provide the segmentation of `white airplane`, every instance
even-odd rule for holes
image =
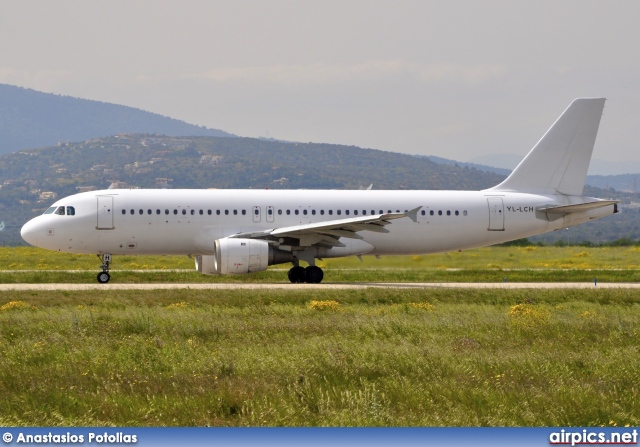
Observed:
[[[98,254],[103,264],[97,278],[100,283],[108,283],[112,255],[140,255],[153,254],[194,256],[197,271],[204,274],[240,274],[261,271],[274,264],[293,263],[287,275],[291,282],[320,283],[324,273],[315,263],[316,259],[348,256],[425,254],[481,247],[568,227],[616,213],[617,201],[582,196],[586,176],[604,105],[605,98],[580,98],[575,99],[506,180],[494,187],[480,191],[284,190],[104,190],[81,193],[58,200],[41,215],[27,222],[20,231],[24,240],[37,247],[68,253]],[[300,260],[308,264],[306,268],[300,266]]]

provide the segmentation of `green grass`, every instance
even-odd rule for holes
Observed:
[[[434,255],[414,256],[364,257],[364,263],[354,257],[319,261],[318,265],[325,269],[325,282],[501,282],[505,280],[511,282],[593,282],[595,277],[601,282],[640,282],[640,247],[599,247],[595,248],[575,247],[493,247]],[[94,283],[100,263],[96,256],[65,254],[29,247],[0,247],[0,283],[32,283],[49,282]],[[200,275],[194,271],[194,261],[185,256],[114,256],[112,281],[123,283],[146,282],[287,282],[286,273],[287,265],[276,266],[267,271],[248,275],[214,277]]]
[[[414,256],[386,256],[379,259],[365,256],[362,263],[355,257],[342,258],[319,261],[320,266],[329,269],[406,269],[410,270],[423,269],[468,269],[472,270],[489,269],[614,269],[635,270],[640,269],[640,247],[490,247],[450,253]],[[94,255],[82,255],[62,253],[30,247],[0,247],[0,270],[71,270],[75,269],[94,271],[98,269],[101,261]],[[117,270],[182,269],[194,269],[194,261],[186,256],[114,256],[113,268]]]
[[[78,292],[0,292],[0,425],[59,426],[85,425],[220,426],[558,426],[639,425],[640,379],[640,295],[632,290],[444,290],[367,289],[344,291],[207,291],[181,290]]]

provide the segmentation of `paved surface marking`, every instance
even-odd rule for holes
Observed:
[[[196,290],[239,289],[253,290],[270,289],[297,290],[346,290],[371,288],[418,289],[459,288],[490,289],[554,289],[625,288],[640,288],[640,283],[600,283],[596,285],[590,282],[578,283],[524,283],[513,282],[509,283],[331,283],[309,284],[271,283],[149,283],[121,284],[116,283],[106,284],[93,283],[85,284],[60,284],[56,283],[36,284],[0,284],[0,291],[23,290],[145,290],[172,289],[192,289]]]

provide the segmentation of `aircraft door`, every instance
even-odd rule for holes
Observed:
[[[113,196],[97,196],[97,230],[110,230],[114,228],[113,219]]]
[[[271,223],[274,222],[274,213],[275,215],[274,207],[272,206],[267,206],[266,209],[267,214],[266,217],[266,221]]]
[[[489,219],[489,224],[488,231],[504,231],[504,210],[503,199],[500,197],[488,197]]]
[[[253,222],[257,223],[261,221],[261,208],[258,206],[253,206],[252,210]]]

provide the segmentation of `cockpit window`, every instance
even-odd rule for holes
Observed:
[[[44,214],[48,214],[65,215],[74,216],[75,214],[75,207],[71,206],[55,206],[48,208],[44,213]]]

